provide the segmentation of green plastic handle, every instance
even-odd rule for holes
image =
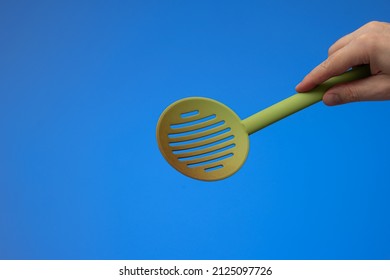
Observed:
[[[249,135],[292,114],[312,105],[322,100],[324,94],[328,89],[337,84],[348,82],[364,78],[371,75],[369,64],[363,66],[359,66],[338,76],[332,77],[309,92],[302,93],[298,93],[275,104],[243,120],[242,123],[245,127]]]

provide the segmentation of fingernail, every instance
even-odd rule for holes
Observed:
[[[336,93],[329,93],[324,96],[323,101],[328,105],[337,105],[342,103],[341,100],[340,96]]]

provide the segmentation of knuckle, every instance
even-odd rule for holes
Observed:
[[[378,21],[371,21],[367,23],[366,26],[370,28],[375,29],[379,27],[382,27],[383,23]]]
[[[375,33],[380,33],[389,28],[389,23],[385,22],[376,21],[372,21],[363,26],[365,30],[366,28],[366,32]]]
[[[322,62],[315,68],[314,73],[315,71],[316,83],[318,84],[322,82],[329,76],[331,76],[331,67],[330,63],[329,58]]]
[[[346,86],[344,89],[344,94],[342,95],[341,96],[342,101],[345,103],[360,101],[360,97],[359,93],[355,88],[350,86]]]
[[[366,44],[371,42],[372,40],[372,34],[370,33],[365,33],[361,35],[356,38],[356,40],[359,44],[363,45],[367,45]]]
[[[320,64],[319,65],[319,69],[321,72],[322,76],[331,76],[336,74],[335,71],[336,71],[335,66],[335,61],[337,61],[340,57],[340,53],[337,52],[332,54],[329,57]]]
[[[326,71],[330,70],[329,69],[330,60],[329,58],[325,60],[319,65],[319,66],[321,70]]]
[[[356,39],[358,44],[363,48],[369,52],[371,53],[374,51],[375,51],[377,45],[380,38],[381,37],[377,34],[373,33],[366,33],[361,35]]]

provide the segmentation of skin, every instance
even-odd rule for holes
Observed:
[[[323,97],[323,102],[328,105],[336,105],[359,101],[369,101],[390,100],[390,23],[380,22],[375,21],[366,24],[355,31],[341,38],[329,48],[328,54],[328,58],[312,70],[296,87],[296,92],[306,92],[333,76],[341,74],[354,66],[365,64],[370,64],[371,76],[364,79],[348,83],[336,85],[328,90]]]

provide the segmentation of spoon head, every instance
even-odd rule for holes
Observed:
[[[249,149],[249,139],[245,128],[238,116],[229,108],[223,104],[212,99],[197,97],[192,97],[179,100],[167,107],[160,117],[157,127],[157,141],[161,152],[170,165],[185,175],[197,179],[207,181],[213,181],[223,179],[230,176],[240,169],[246,159]]]

